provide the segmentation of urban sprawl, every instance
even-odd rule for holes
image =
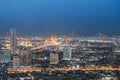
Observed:
[[[69,36],[57,36],[55,35],[47,37],[39,37],[41,36],[35,37],[28,37],[18,37],[15,29],[11,29],[10,32],[9,36],[5,37],[0,37],[0,80],[120,80],[120,37],[118,36],[111,37],[107,36],[103,36],[99,34],[98,36],[86,37],[78,37],[73,35]]]

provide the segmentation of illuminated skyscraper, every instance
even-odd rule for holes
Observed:
[[[63,60],[71,60],[72,58],[72,48],[70,47],[65,47],[63,51]]]
[[[12,57],[14,55],[16,55],[16,47],[17,43],[16,34],[16,30],[15,29],[11,29],[10,33],[11,35],[11,53]]]
[[[11,57],[13,61],[13,67],[15,68],[19,68],[19,54],[17,50],[17,46],[16,48],[17,44],[16,31],[15,29],[11,29],[10,34],[11,32]]]

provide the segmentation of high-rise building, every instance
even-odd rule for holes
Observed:
[[[0,80],[8,80],[8,72],[6,67],[5,66],[1,66],[0,64]]]
[[[63,52],[63,60],[71,60],[72,58],[72,48],[70,47],[64,47]]]
[[[20,66],[29,66],[31,63],[31,52],[29,48],[22,46],[20,46],[19,49],[19,54],[20,62]]]
[[[10,41],[11,39],[10,43],[11,41],[11,53],[12,57],[14,55],[16,55],[16,47],[17,43],[16,34],[16,30],[15,29],[11,29],[10,31],[11,37]]]
[[[11,29],[10,34],[11,32],[11,42],[10,40],[11,46],[11,57],[13,61],[13,67],[15,68],[19,68],[19,54],[17,50],[17,44],[16,31],[15,29]]]
[[[20,66],[19,60],[19,56],[18,55],[14,55],[13,58],[13,68],[19,68]]]
[[[10,51],[8,50],[0,50],[0,63],[7,63],[11,62],[10,55]]]
[[[50,64],[58,64],[58,54],[52,53],[50,53]]]

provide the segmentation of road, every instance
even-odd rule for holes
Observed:
[[[98,71],[103,70],[116,71],[120,71],[120,67],[116,68],[115,68],[111,66],[107,67],[103,66],[97,66],[93,67],[86,67],[74,68],[70,67],[62,68],[46,68],[46,71],[72,71],[76,70],[89,71],[94,71],[94,70]],[[20,68],[16,69],[12,68],[8,68],[8,73],[17,72],[21,73],[22,72],[41,72],[42,70],[42,68]]]

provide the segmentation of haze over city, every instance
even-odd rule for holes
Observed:
[[[73,31],[78,35],[94,35],[99,32],[101,32],[108,35],[119,35],[120,33],[120,1],[118,0],[34,0],[9,0],[11,1],[5,0],[0,0],[0,34],[7,34],[5,33],[9,32],[10,28],[14,28],[17,29],[18,32],[24,34],[29,34],[33,33],[38,34],[38,33],[43,34],[67,34],[65,35],[71,34],[72,30]]]
[[[0,0],[0,80],[120,80],[120,0]]]

